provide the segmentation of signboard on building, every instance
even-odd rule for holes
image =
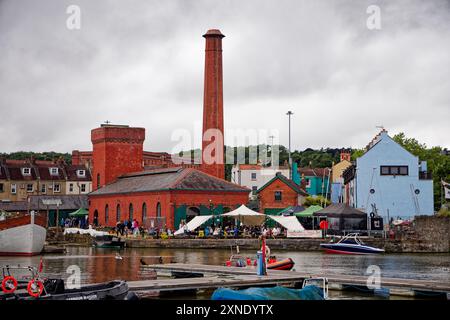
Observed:
[[[442,180],[442,184],[444,188],[444,191],[445,199],[450,199],[450,184],[443,181]]]
[[[290,238],[322,238],[322,230],[306,230],[302,231],[287,231],[287,237]]]

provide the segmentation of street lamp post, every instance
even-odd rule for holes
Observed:
[[[289,151],[288,149],[289,155],[289,179],[292,179],[292,165],[291,148],[291,115],[293,115],[293,113],[292,111],[288,111],[286,115],[288,115],[289,119]]]

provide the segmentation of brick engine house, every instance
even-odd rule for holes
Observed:
[[[202,158],[202,164],[185,164],[177,167],[167,153],[143,152],[143,144],[145,137],[145,129],[119,125],[104,124],[91,131],[92,152],[73,151],[73,159],[76,164],[82,163],[92,166],[93,192],[89,194],[89,219],[96,225],[115,226],[118,221],[136,219],[147,227],[154,226],[166,226],[173,229],[178,227],[181,220],[188,221],[197,215],[221,214],[232,210],[248,202],[248,194],[250,190],[225,180],[223,148],[224,144],[222,65],[222,40],[223,36],[219,30],[213,29],[206,32],[204,101],[203,114],[203,150],[207,149],[215,160],[211,163]],[[208,135],[211,131],[219,135]]]

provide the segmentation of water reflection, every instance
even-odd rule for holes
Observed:
[[[123,260],[116,259],[116,249],[102,249],[90,247],[68,247],[68,252],[63,255],[43,255],[45,277],[59,277],[65,279],[70,275],[65,272],[69,266],[76,265],[81,268],[81,283],[97,283],[116,279],[131,280],[151,279],[155,274],[141,267],[140,259],[142,258],[148,263],[157,263],[155,256],[163,256],[166,260],[173,256],[174,262],[185,263],[222,265],[230,257],[230,250],[225,249],[219,250],[207,249],[199,250],[177,249],[160,249],[154,248],[142,249],[128,248],[120,251]],[[368,266],[373,265],[380,266],[383,277],[398,277],[450,281],[450,254],[392,254],[363,256],[337,255],[324,254],[320,252],[306,252],[280,251],[275,253],[280,258],[291,257],[296,264],[294,270],[316,274],[345,274],[364,275]],[[19,265],[26,266],[31,265],[38,266],[40,256],[34,257],[0,257],[0,265]],[[245,256],[253,256],[255,251],[241,250],[241,254]]]

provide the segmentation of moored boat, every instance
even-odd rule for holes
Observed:
[[[3,216],[3,220],[0,221],[0,255],[23,256],[30,256],[39,254],[43,249],[46,237],[46,224],[45,217],[32,212],[29,214],[9,215]]]
[[[337,242],[332,242],[320,244],[321,248],[325,249],[325,252],[329,253],[342,254],[349,254],[358,255],[373,254],[384,253],[384,249],[377,248],[370,246],[364,244],[358,237],[358,233],[352,233],[342,238]]]
[[[94,246],[98,248],[124,248],[125,244],[125,240],[119,237],[112,235],[98,235],[100,236],[95,236],[94,241]]]

